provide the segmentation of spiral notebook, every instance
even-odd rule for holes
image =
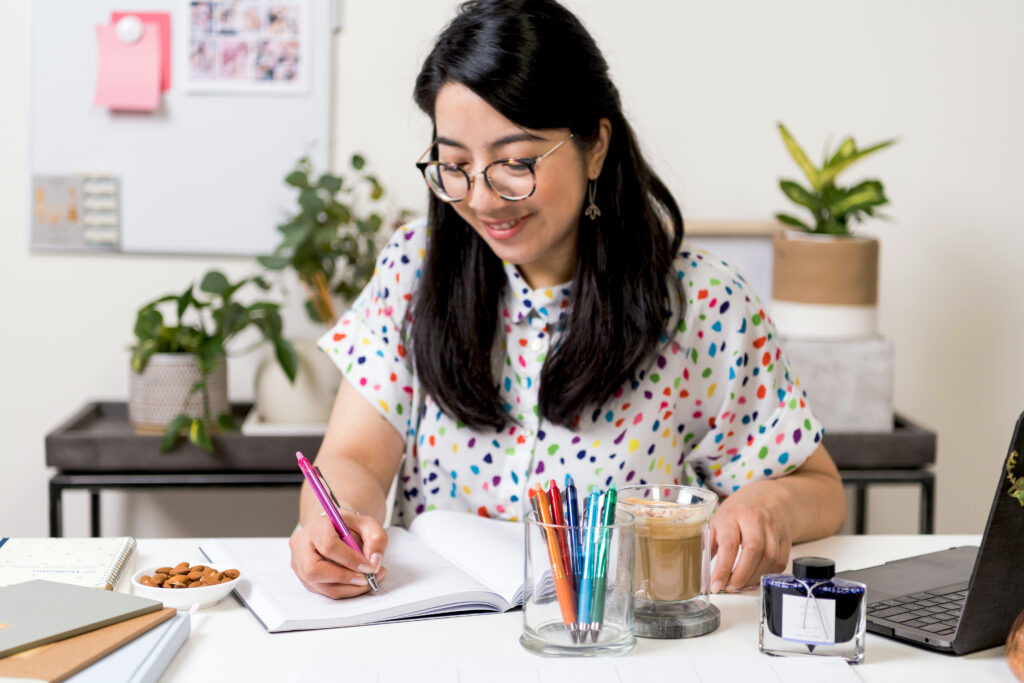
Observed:
[[[0,587],[35,579],[42,579],[77,585],[99,587],[114,591],[124,574],[129,571],[136,546],[136,539],[129,537],[91,538],[0,538]]]

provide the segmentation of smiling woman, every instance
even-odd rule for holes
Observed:
[[[321,344],[345,375],[317,462],[351,513],[344,520],[361,537],[364,557],[340,543],[307,490],[303,494],[301,527],[291,539],[293,567],[308,589],[341,598],[367,591],[362,573],[380,569],[388,541],[381,524],[387,490],[400,469],[394,520],[403,525],[430,508],[452,509],[514,521],[529,509],[528,488],[570,475],[582,491],[628,484],[696,484],[726,497],[711,524],[719,558],[711,588],[740,588],[785,565],[791,542],[835,532],[845,515],[844,494],[834,466],[821,444],[822,430],[789,368],[761,302],[740,274],[721,260],[683,245],[683,220],[674,197],[644,160],[600,51],[578,19],[553,0],[481,0],[466,3],[439,37],[417,77],[414,100],[435,124],[430,144],[417,163],[431,194],[428,218],[399,230],[382,252],[372,281]]]

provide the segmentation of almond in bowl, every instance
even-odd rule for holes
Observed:
[[[238,584],[240,573],[237,569],[220,565],[201,564],[191,565],[187,562],[181,562],[174,565],[165,565],[139,570],[132,577],[132,593],[163,602],[164,606],[187,610],[193,607],[202,608],[215,604],[229,594]]]

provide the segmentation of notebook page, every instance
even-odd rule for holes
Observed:
[[[524,574],[524,527],[522,523],[490,519],[462,512],[439,510],[432,510],[417,516],[410,526],[410,532],[424,540],[435,550],[495,591],[511,605],[521,603]]]
[[[286,538],[258,539],[246,538],[216,540],[202,544],[201,549],[212,563],[232,565],[241,571],[241,580],[236,592],[270,632],[358,625],[403,618],[462,611],[506,609],[501,599],[481,583],[433,551],[402,528],[389,529],[389,542],[384,564],[388,571],[380,593],[370,593],[344,600],[334,600],[306,590],[290,568],[290,550]]]
[[[83,586],[116,588],[121,577],[128,571],[136,545],[135,540],[129,537],[112,537],[108,538],[12,538],[0,539],[0,586],[8,585],[34,579],[42,579]]]

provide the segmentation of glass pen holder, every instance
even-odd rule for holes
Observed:
[[[537,654],[551,656],[590,656],[624,654],[635,647],[633,596],[632,592],[634,559],[633,516],[617,510],[614,524],[594,527],[544,524],[532,510],[525,517],[525,566],[523,608],[523,627],[520,643],[527,649]],[[584,571],[589,546],[594,569],[589,576]]]

